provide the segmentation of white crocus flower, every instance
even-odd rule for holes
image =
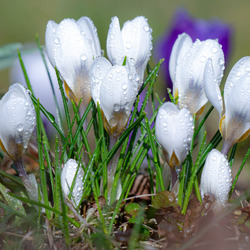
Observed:
[[[64,193],[67,197],[70,193],[71,187],[74,184],[71,195],[71,199],[73,203],[76,207],[78,206],[81,200],[83,193],[83,185],[82,181],[83,181],[84,172],[80,165],[73,159],[69,159],[64,166],[64,167],[61,173],[61,186]]]
[[[249,134],[250,130],[250,57],[244,57],[237,62],[232,69],[229,74],[225,84],[224,93],[225,109],[225,113],[220,122],[220,129],[222,133],[224,142],[222,153],[227,154],[231,147],[236,143],[246,139]]]
[[[94,59],[102,54],[96,29],[91,19],[87,17],[83,17],[76,21],[73,19],[65,19],[58,24],[51,20],[48,22],[46,30],[45,39],[47,53],[52,65],[58,69],[64,82],[67,95],[78,103],[82,97],[82,103],[86,106],[89,102],[91,98],[90,89],[89,71]]]
[[[4,95],[0,102],[0,143],[2,147],[13,160],[16,163],[22,161],[22,155],[27,148],[29,140],[34,129],[36,122],[36,117],[34,107],[28,92],[21,84],[15,83],[10,87],[8,92]],[[22,172],[18,174],[22,174]]]
[[[206,160],[206,162],[202,172],[201,181],[200,188],[201,186],[201,194],[203,199],[205,194],[206,195],[212,196],[215,200],[218,207],[224,206],[227,202],[232,183],[231,170],[228,163],[226,156],[214,148],[209,154]]]
[[[179,97],[179,107],[182,108],[184,107],[189,109],[192,114],[199,112],[198,115],[203,111],[205,105],[209,99],[214,105],[216,102],[218,112],[221,112],[221,108],[218,105],[221,101],[220,95],[218,95],[220,83],[223,75],[224,67],[224,55],[220,45],[217,40],[207,40],[203,41],[197,40],[193,43],[191,39],[187,34],[184,33],[179,35],[173,47],[170,58],[170,66],[169,64],[170,75],[173,82],[173,93],[174,97]],[[208,84],[206,89],[203,84]]]
[[[194,122],[191,114],[188,109],[184,108],[180,110],[172,103],[168,102],[163,104],[160,108],[156,118],[155,129],[156,137],[158,141],[162,146],[165,152],[166,161],[172,169],[180,165],[185,159],[189,151],[193,135],[194,127]]]
[[[127,123],[135,98],[137,94],[138,85],[138,81],[136,81],[136,75],[137,75],[129,65],[129,61],[125,66],[117,65],[112,66],[112,65],[108,60],[103,57],[98,57],[94,62],[91,69],[91,91],[93,99],[96,104],[99,103],[101,109],[104,115],[104,125],[106,129],[110,136],[114,137],[118,137],[124,128]]]
[[[117,64],[122,65],[125,57],[125,55],[132,65],[134,64],[140,83],[139,88],[141,87],[143,79],[145,69],[151,55],[152,45],[152,30],[149,26],[146,17],[140,16],[132,20],[124,23],[122,30],[120,28],[119,20],[117,17],[113,17],[110,26],[107,39],[107,54],[112,64]]]

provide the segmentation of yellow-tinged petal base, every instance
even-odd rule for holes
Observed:
[[[117,137],[121,134],[128,121],[128,117],[125,112],[119,112],[113,113],[112,118],[108,121],[105,116],[102,110],[102,115],[103,119],[104,127],[110,136]]]
[[[71,89],[65,81],[64,82],[65,91],[69,99],[73,99],[74,101],[74,102],[78,104],[78,100],[79,101]]]

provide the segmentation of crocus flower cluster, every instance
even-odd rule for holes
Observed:
[[[152,43],[151,29],[145,17],[141,16],[126,22],[121,30],[118,17],[113,17],[109,29],[107,39],[107,53],[109,60],[101,56],[101,50],[96,28],[91,19],[87,17],[83,17],[76,21],[72,19],[66,19],[57,25],[53,20],[48,22],[46,30],[46,45],[48,56],[52,65],[57,68],[65,85],[66,94],[77,103],[82,99],[83,106],[86,107],[92,97],[95,103],[100,106],[103,116],[104,127],[111,137],[111,142],[116,140],[125,127],[129,118],[131,110],[137,94],[143,82],[144,72],[149,59],[151,55]],[[114,161],[108,168],[109,174],[114,172]],[[63,172],[62,180],[62,187],[64,184],[67,172]],[[68,191],[64,188],[65,194],[68,195]],[[112,182],[112,175],[109,180]]]
[[[178,99],[178,108],[187,108],[192,114],[196,114],[196,117],[201,114],[208,99],[219,113],[220,119],[219,127],[223,138],[223,147],[221,152],[214,150],[209,153],[202,175],[201,182],[201,187],[202,195],[208,194],[214,197],[219,205],[225,205],[230,191],[232,178],[231,173],[226,157],[230,149],[234,144],[247,138],[250,130],[250,107],[249,103],[250,83],[250,57],[244,57],[237,62],[230,72],[225,84],[224,93],[224,102],[225,110],[223,113],[223,101],[219,86],[223,76],[224,66],[224,56],[220,45],[217,40],[209,40],[201,41],[197,40],[193,43],[190,37],[186,33],[179,35],[174,45],[170,58],[169,70],[171,78],[173,82],[173,96]],[[164,133],[159,130],[156,134],[158,140],[164,148],[170,149],[175,144],[168,145],[162,140]],[[167,140],[171,141],[170,135]],[[159,115],[161,114],[161,109]]]

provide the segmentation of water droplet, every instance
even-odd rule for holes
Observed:
[[[131,49],[132,47],[132,45],[130,41],[127,41],[126,43],[126,47],[127,49]]]
[[[59,38],[55,38],[54,41],[55,45],[60,46],[60,39]]]
[[[137,27],[133,27],[133,32],[137,33],[138,32],[138,28]]]
[[[116,117],[112,117],[109,119],[109,123],[111,127],[113,127],[117,125],[118,121]]]
[[[114,112],[118,112],[120,109],[120,105],[118,104],[114,104],[114,109],[113,107]]]
[[[218,65],[223,65],[224,63],[224,61],[221,57],[218,62],[220,64]]]
[[[212,50],[213,53],[217,53],[218,49],[215,47],[213,47]]]
[[[24,126],[23,123],[19,123],[16,128],[18,132],[22,132],[24,130]]]
[[[87,56],[84,54],[83,53],[80,57],[81,61],[86,61],[87,60]],[[98,68],[98,65],[97,66]],[[99,65],[99,67],[100,67],[100,66]]]
[[[149,30],[149,26],[145,25],[144,28],[144,29],[147,33]]]
[[[236,75],[238,76],[236,77],[240,77],[241,76],[241,72],[239,70]]]
[[[127,87],[127,83],[123,83],[122,85],[122,89],[125,90],[126,90],[128,86]]]

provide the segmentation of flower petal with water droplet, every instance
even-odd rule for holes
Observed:
[[[71,195],[72,193],[71,199],[73,203],[76,207],[78,206],[81,200],[83,192],[83,185],[82,181],[83,181],[84,172],[80,165],[73,159],[69,159],[64,166],[64,167],[61,173],[61,186],[63,191],[66,196],[68,196],[72,187],[73,181],[75,180],[73,189]]]
[[[224,206],[227,202],[232,183],[231,170],[229,166],[228,162],[225,156],[217,150],[213,149],[209,154],[206,160],[205,165],[202,172],[201,181],[201,194],[203,199],[205,195],[209,195],[214,197],[218,206]]]
[[[189,151],[193,135],[194,126],[193,124],[193,120],[192,116],[188,110],[184,108],[180,110],[172,103],[168,102],[163,104],[159,110],[156,119],[155,129],[156,133],[156,137],[158,141],[162,146],[166,152],[166,159],[168,163],[171,167],[175,167],[183,162]],[[178,162],[174,161],[172,162],[174,154],[177,158]]]
[[[210,102],[215,108],[219,114],[220,118],[221,116],[221,115],[223,107],[222,98],[219,87],[218,81],[216,78],[213,67],[212,60],[213,59],[209,58],[206,64],[204,74],[204,90],[207,97]]]
[[[1,112],[0,121],[0,138],[3,145],[5,149],[10,156],[14,161],[19,157],[20,157],[24,150],[28,147],[28,143],[35,126],[36,122],[36,117],[34,107],[29,95],[26,89],[20,84],[17,83],[10,86],[9,90],[3,97],[0,102],[0,114]]]

